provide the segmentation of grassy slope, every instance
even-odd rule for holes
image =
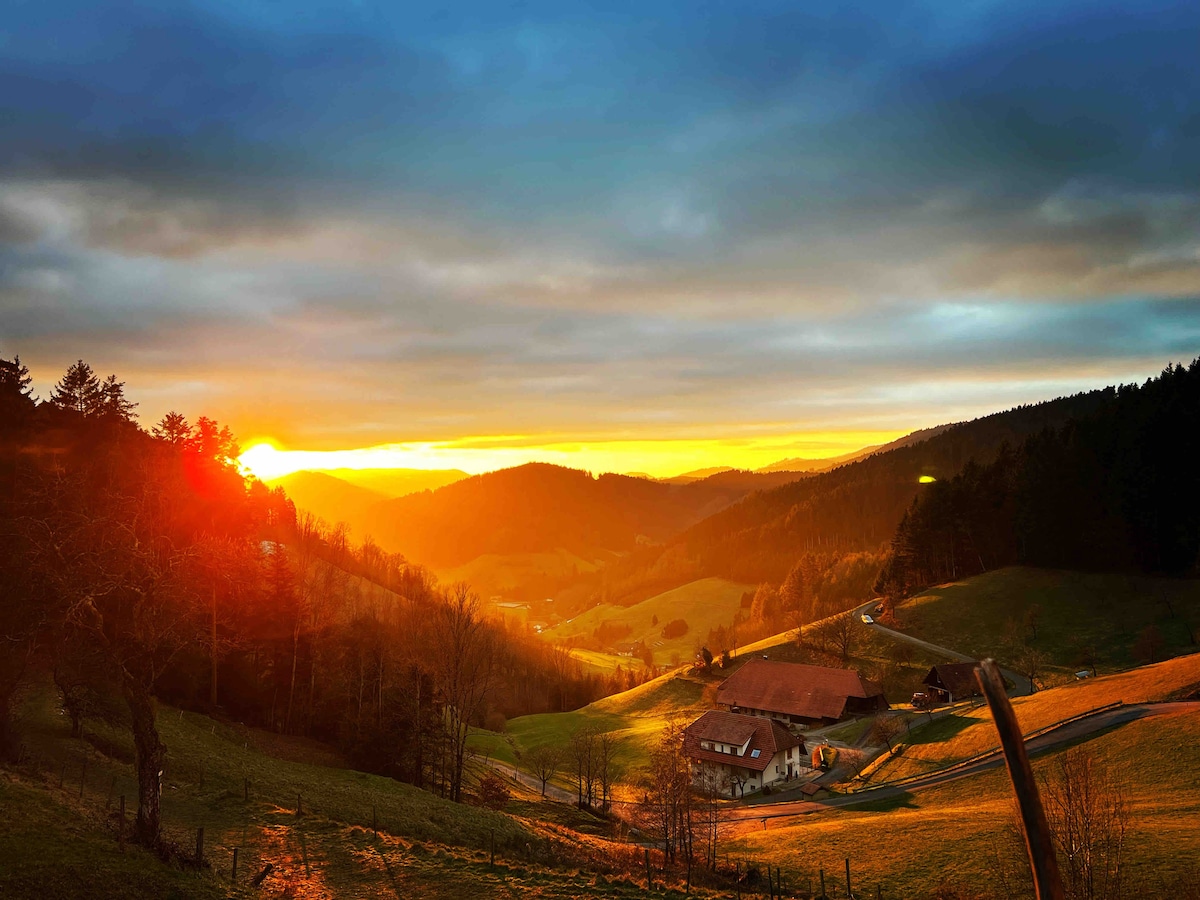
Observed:
[[[1027,609],[1035,605],[1040,608],[1037,639],[1031,644],[1047,653],[1054,665],[1069,671],[1073,669],[1078,645],[1089,645],[1095,649],[1099,669],[1126,668],[1136,663],[1130,652],[1141,630],[1155,624],[1165,639],[1169,655],[1192,651],[1184,621],[1200,632],[1200,581],[1113,575],[1099,575],[1021,567],[1011,567],[932,589],[899,605],[897,612],[901,631],[970,654],[1000,658],[1009,656],[1003,643],[1011,618],[1022,623]],[[1167,609],[1170,601],[1174,616]]]
[[[995,770],[865,809],[834,811],[791,819],[764,832],[757,824],[748,826],[725,846],[730,853],[783,866],[785,883],[804,885],[821,867],[837,889],[831,896],[844,896],[844,857],[851,857],[855,889],[862,896],[873,896],[878,884],[886,897],[928,896],[943,879],[995,891],[985,858],[1011,818],[1010,788],[1004,770]],[[1200,850],[1200,830],[1195,827],[1200,807],[1200,713],[1190,712],[1135,722],[1084,743],[1128,788],[1132,800],[1133,824],[1126,843],[1131,881],[1148,886],[1147,896],[1165,896],[1160,887],[1193,868],[1196,850]],[[1169,756],[1147,765],[1147,747],[1173,748]],[[1055,755],[1035,759],[1035,771],[1046,772]],[[1163,762],[1170,766],[1172,791],[1164,791]]]
[[[677,653],[681,659],[690,659],[697,644],[705,641],[710,630],[731,624],[740,606],[742,594],[754,587],[717,578],[708,578],[693,582],[655,596],[629,607],[601,604],[546,632],[550,640],[566,641],[573,637],[588,636],[605,621],[627,623],[633,631],[624,641],[633,642],[641,640],[653,648],[656,664],[664,665]],[[661,636],[662,627],[674,619],[684,619],[689,625],[689,631],[681,637],[668,640]]]
[[[1071,683],[1012,701],[1023,732],[1028,733],[1062,720],[1117,701],[1128,703],[1168,699],[1189,694],[1200,685],[1200,653],[1117,674]],[[998,743],[987,707],[977,707],[915,728],[909,737],[905,751],[875,771],[873,782],[888,781],[932,770],[997,747]]]
[[[602,838],[612,826],[602,819],[545,800],[515,785],[508,815],[451,803],[398,782],[314,762],[337,763],[336,757],[321,745],[223,724],[199,715],[163,708],[158,721],[169,752],[163,798],[164,836],[189,856],[197,827],[204,826],[207,868],[199,872],[163,863],[134,847],[121,854],[115,838],[116,797],[127,795],[132,817],[134,786],[131,745],[124,732],[91,722],[83,740],[72,739],[48,689],[28,696],[20,718],[26,757],[19,767],[0,771],[0,898],[54,900],[84,896],[106,898],[372,898],[383,897],[460,898],[464,896],[573,898],[644,897],[644,887],[627,873],[641,871],[640,850]],[[250,888],[247,878],[269,862],[276,868],[261,890]],[[228,874],[234,847],[239,849],[239,883],[230,886]],[[371,832],[372,804],[378,815],[380,837]],[[296,792],[303,796],[304,815],[296,815]],[[79,791],[84,757],[88,761],[82,798]],[[497,865],[491,866],[489,850],[494,833]],[[243,778],[250,778],[250,800],[243,799]],[[692,896],[713,896],[693,885]],[[683,897],[682,884],[667,895]]]
[[[672,672],[627,691],[602,699],[576,711],[525,716],[508,721],[505,736],[480,731],[476,736],[477,746],[491,749],[492,756],[511,763],[518,761],[516,754],[543,745],[567,747],[571,735],[584,726],[594,726],[602,732],[616,732],[620,743],[615,760],[625,773],[622,780],[632,780],[645,761],[646,754],[662,732],[664,726],[674,718],[694,718],[710,706],[718,677]]]
[[[601,549],[587,555],[594,559],[588,559],[561,548],[554,551],[536,553],[484,554],[458,567],[437,571],[438,579],[445,583],[464,581],[470,584],[485,598],[495,595],[506,596],[523,584],[540,579],[559,578],[574,573],[590,573],[616,556]],[[536,618],[540,613],[535,610],[532,614]]]

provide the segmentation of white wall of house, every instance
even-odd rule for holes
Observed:
[[[811,773],[809,762],[798,746],[776,753],[761,773],[753,769],[748,769],[740,763],[739,756],[732,754],[730,763],[718,763],[706,760],[692,762],[694,780],[699,780],[704,769],[716,769],[724,781],[726,797],[736,798],[788,780],[789,776],[793,779],[800,775]],[[715,741],[711,749],[716,749]]]

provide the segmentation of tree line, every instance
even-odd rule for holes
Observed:
[[[13,714],[23,686],[52,682],[77,735],[91,716],[113,718],[128,727],[134,740],[139,791],[136,830],[144,844],[159,846],[161,778],[168,752],[156,728],[157,700],[280,732],[317,738],[337,746],[355,765],[462,800],[470,726],[502,724],[504,716],[576,708],[612,689],[606,679],[586,675],[569,655],[485,616],[478,598],[466,584],[440,586],[429,572],[367,540],[355,546],[344,526],[331,527],[297,510],[285,494],[239,472],[237,442],[229,429],[208,418],[169,413],[147,432],[115,375],[102,379],[82,359],[70,367],[45,401],[33,397],[29,372],[19,359],[0,360],[0,754],[15,755],[21,742]]]
[[[1200,473],[1195,464],[1200,443],[1200,359],[1188,367],[1169,365],[1159,377],[1111,391],[1101,406],[1058,427],[1048,427],[1012,448],[1006,444],[989,464],[970,461],[955,477],[927,485],[902,517],[876,588],[890,597],[902,597],[934,584],[1017,563],[1075,570],[1187,576],[1200,572]]]

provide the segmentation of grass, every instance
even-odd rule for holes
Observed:
[[[1093,647],[1100,671],[1127,668],[1136,663],[1132,650],[1142,630],[1153,624],[1165,639],[1167,655],[1194,652],[1187,625],[1200,632],[1200,580],[1090,574],[1023,567],[1010,567],[934,588],[897,606],[900,631],[981,658],[989,656],[1004,660],[1012,655],[1004,644],[1014,621],[1018,632],[1028,633],[1023,624],[1028,609],[1038,607],[1037,636],[1030,644],[1046,653],[1054,664],[1068,673],[1082,667],[1079,658],[1080,647]]]
[[[631,781],[644,765],[648,753],[668,723],[677,718],[693,719],[710,707],[718,676],[672,672],[627,691],[602,699],[576,711],[525,716],[508,721],[504,735],[478,731],[474,737],[475,746],[486,749],[493,757],[510,763],[519,764],[520,755],[534,748],[547,745],[566,748],[573,734],[585,726],[592,726],[603,732],[615,732],[618,739],[616,762],[623,773],[622,780]],[[565,778],[560,777],[557,782],[566,786]]]
[[[1200,686],[1200,653],[1112,675],[1070,683],[1025,697],[1013,698],[1013,707],[1023,732],[1027,734],[1062,720],[1118,701],[1128,703],[1170,699],[1190,694]],[[891,781],[939,768],[995,748],[998,742],[987,706],[979,706],[921,725],[915,723],[911,734],[903,739],[906,744],[905,750],[875,771],[873,782]]]
[[[568,652],[574,658],[580,661],[589,672],[610,675],[614,673],[617,668],[641,670],[645,668],[643,664],[639,659],[580,648],[571,648]]]
[[[706,640],[710,631],[716,628],[730,625],[740,607],[742,594],[754,587],[713,577],[693,582],[655,596],[629,607],[601,604],[545,632],[548,639],[564,644],[574,638],[589,638],[604,622],[623,623],[631,627],[631,633],[620,641],[632,643],[643,640],[652,649],[656,664],[663,665],[676,658],[683,660],[691,659],[695,648]],[[689,626],[687,634],[667,640],[660,632],[667,623],[682,618]]]
[[[785,883],[802,886],[823,867],[831,885],[830,897],[844,897],[844,858],[850,857],[856,894],[873,897],[878,884],[885,898],[930,896],[943,880],[994,891],[985,858],[1011,818],[1010,788],[1004,770],[995,770],[870,806],[787,819],[785,825],[771,824],[765,833],[758,824],[746,826],[725,845],[730,853],[783,866]],[[1188,712],[1137,721],[1084,742],[1086,747],[1129,789],[1134,823],[1126,843],[1130,882],[1145,888],[1138,896],[1167,896],[1162,886],[1194,870],[1192,862],[1200,846],[1200,777],[1200,712]],[[1034,769],[1044,774],[1058,754],[1035,758]],[[1147,748],[1157,748],[1148,759]]]
[[[599,549],[588,553],[588,559],[562,548],[553,551],[506,554],[484,554],[458,567],[438,571],[439,580],[445,583],[464,581],[470,584],[486,599],[493,595],[510,596],[524,585],[575,574],[591,573],[617,556],[611,552]]]
[[[132,818],[135,789],[129,741],[121,730],[90,722],[83,740],[73,739],[49,689],[39,688],[24,699],[20,729],[26,751],[21,765],[0,771],[0,897],[54,900],[83,896],[106,898],[301,898],[411,896],[442,899],[469,896],[572,898],[645,896],[643,886],[626,873],[640,870],[640,850],[604,839],[613,826],[601,818],[547,801],[517,786],[507,814],[447,802],[407,785],[333,766],[336,756],[315,743],[281,738],[163,707],[159,716],[160,731],[169,749],[163,796],[164,837],[187,857],[194,846],[196,828],[204,826],[207,867],[201,871],[167,863],[131,846],[122,854],[116,842],[116,798],[127,795]],[[251,889],[246,880],[269,862],[276,868],[261,890]],[[233,848],[239,849],[239,881],[229,884]],[[381,831],[377,839],[370,828],[374,804]],[[494,834],[498,864],[490,862],[490,842]],[[303,797],[304,814],[296,812],[296,793]],[[249,801],[243,796],[245,778],[251,779]],[[289,760],[267,754],[285,752]]]

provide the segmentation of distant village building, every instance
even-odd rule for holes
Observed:
[[[715,704],[736,713],[766,717],[785,723],[805,727],[832,724],[849,715],[873,713],[888,707],[882,688],[853,670],[756,659],[752,659],[722,682],[717,691]]]
[[[699,780],[707,773],[718,777],[720,790],[731,798],[810,772],[804,742],[771,719],[742,715],[719,710],[709,710],[684,730],[684,752],[692,764],[694,778]]]
[[[978,664],[974,662],[963,662],[961,663],[943,664],[932,667],[921,683],[927,685],[927,692],[939,701],[952,703],[981,695],[980,689],[974,673]]]

